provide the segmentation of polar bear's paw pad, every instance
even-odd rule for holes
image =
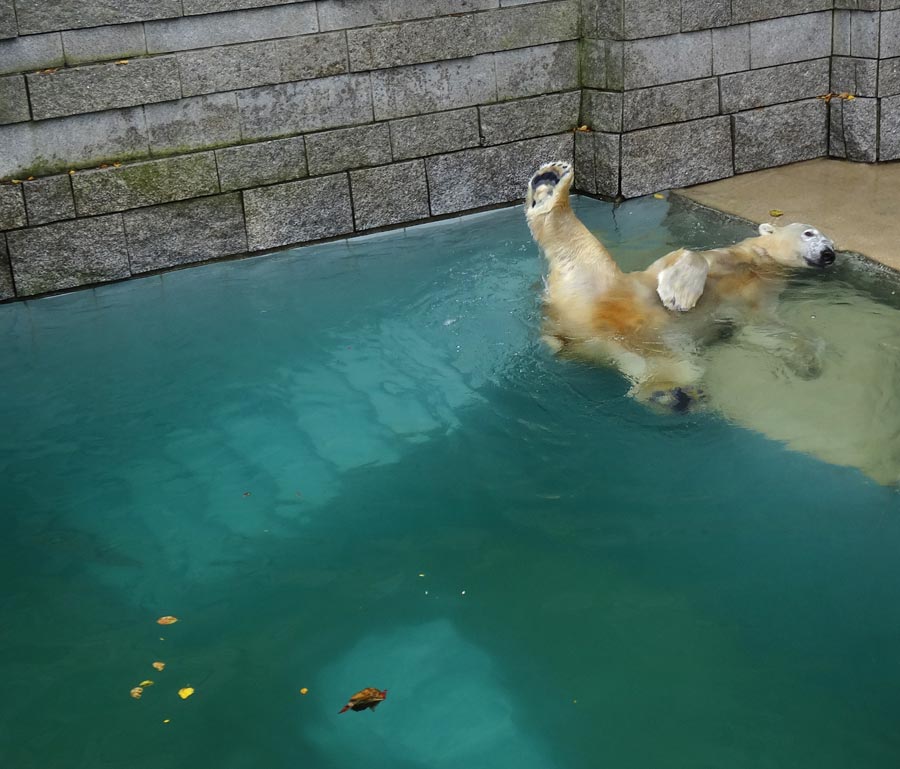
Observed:
[[[529,182],[529,189],[531,193],[531,207],[534,207],[553,195],[561,181],[570,179],[574,168],[568,163],[559,161],[542,165],[532,177]]]

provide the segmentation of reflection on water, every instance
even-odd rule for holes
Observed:
[[[192,270],[1,308],[0,491],[2,495],[0,669],[7,693],[0,706],[0,758],[4,767],[154,767],[488,767],[895,767],[900,756],[895,720],[900,709],[899,497],[889,481],[896,443],[896,296],[852,267],[798,278],[785,293],[785,319],[824,344],[822,376],[802,381],[738,339],[709,349],[709,377],[721,411],[675,417],[652,413],[624,396],[628,385],[616,372],[553,359],[538,343],[540,263],[520,211],[513,209],[389,234]],[[626,265],[639,266],[677,245],[713,245],[742,238],[742,225],[652,199],[618,207],[580,199],[579,212]],[[350,694],[369,685],[390,690],[377,712],[336,714]],[[156,680],[139,702],[127,694],[144,677]],[[163,630],[153,620],[166,613],[181,619]],[[175,692],[189,684],[197,694],[183,702]]]

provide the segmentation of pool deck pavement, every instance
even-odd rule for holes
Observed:
[[[900,163],[866,164],[823,158],[736,176],[679,190],[677,192],[703,205],[756,222],[788,223],[798,221],[817,227],[833,239],[839,249],[857,252],[900,271]],[[784,214],[776,218],[769,213],[778,209]]]

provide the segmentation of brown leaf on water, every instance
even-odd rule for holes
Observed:
[[[152,667],[158,671],[161,671],[165,669],[166,664],[160,661],[156,661],[152,663]]]
[[[157,624],[164,625],[170,625],[179,621],[175,616],[166,616],[161,617],[157,620]]]
[[[143,692],[143,688],[139,686],[132,688],[130,692],[130,696],[135,699],[140,699]]]

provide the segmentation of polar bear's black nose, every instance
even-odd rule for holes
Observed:
[[[820,254],[820,260],[823,265],[829,265],[834,263],[836,256],[834,250],[830,248],[825,248]]]

